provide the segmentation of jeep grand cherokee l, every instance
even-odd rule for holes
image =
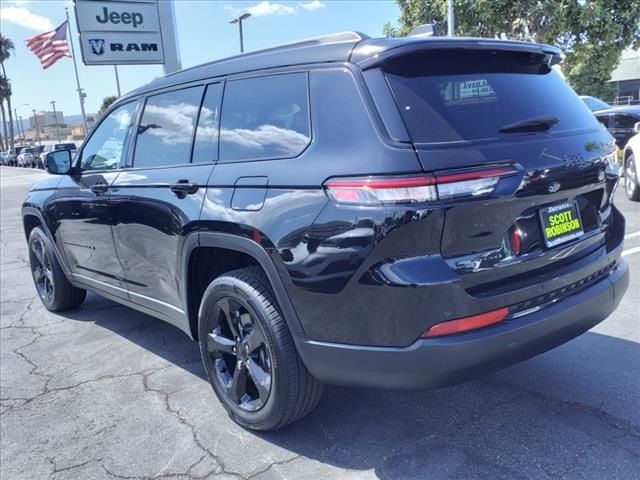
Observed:
[[[323,383],[386,388],[434,388],[515,363],[564,343],[602,321],[616,308],[628,284],[628,269],[621,257],[625,221],[611,200],[619,177],[611,168],[615,151],[612,138],[552,67],[562,54],[551,46],[499,40],[435,38],[371,39],[356,33],[343,33],[243,55],[170,74],[120,98],[103,116],[73,161],[68,151],[50,152],[46,166],[55,175],[35,185],[24,202],[23,215],[34,282],[45,307],[56,312],[79,306],[88,289],[171,323],[199,342],[205,369],[221,404],[238,423],[256,430],[275,430],[309,413],[319,401]]]

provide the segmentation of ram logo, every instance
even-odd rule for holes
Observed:
[[[100,55],[104,54],[104,46],[105,42],[104,39],[88,39],[91,49],[92,53],[99,56]]]

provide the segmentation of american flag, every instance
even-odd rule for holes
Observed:
[[[71,57],[68,44],[66,39],[67,29],[67,20],[54,30],[37,35],[25,41],[27,46],[39,59],[44,69],[47,69],[60,59],[64,57]]]

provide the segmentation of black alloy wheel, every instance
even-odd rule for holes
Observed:
[[[228,399],[245,411],[253,412],[262,408],[269,398],[272,381],[272,360],[262,327],[253,316],[249,308],[236,299],[224,296],[215,302],[212,314],[209,319],[207,344],[215,379],[226,393]]]
[[[46,309],[53,311],[61,311],[76,308],[83,302],[86,296],[86,290],[76,287],[69,282],[62,269],[55,254],[53,245],[45,233],[42,227],[36,226],[29,233],[28,248],[30,268],[37,293]]]
[[[37,292],[45,305],[52,303],[54,294],[55,283],[51,261],[43,243],[40,238],[35,238],[31,243],[29,252],[30,258],[31,269]]]
[[[214,279],[204,291],[198,314],[198,337],[204,367],[213,389],[221,404],[233,420],[244,427],[261,431],[276,430],[310,413],[319,402],[322,394],[322,385],[309,373],[297,352],[293,339],[286,322],[281,313],[270,283],[261,268],[252,266],[227,272]]]

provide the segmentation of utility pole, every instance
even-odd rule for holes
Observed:
[[[242,53],[244,52],[243,37],[243,31],[242,22],[251,16],[251,14],[249,13],[245,13],[230,21],[229,23],[232,24],[238,23],[239,27],[240,47],[240,52]]]
[[[41,145],[41,142],[39,128],[36,110],[34,109],[32,110],[34,117],[35,126],[37,141],[38,141],[38,145]]]
[[[53,109],[54,118],[56,129],[56,131],[58,142],[61,142],[59,127],[57,119],[57,115],[55,107],[55,101],[51,101],[50,104],[52,105]]]
[[[118,70],[117,65],[114,65],[114,69],[116,82],[117,90],[117,96],[120,97],[121,95],[121,91],[119,79]]]
[[[447,0],[447,23],[448,31],[447,35],[450,37],[454,37],[455,27],[455,16],[453,0]]]
[[[21,137],[20,131],[21,127],[21,120],[19,124],[19,122],[17,112],[17,107],[14,107],[14,116],[16,123],[16,128],[19,140]],[[22,140],[24,140],[23,136],[22,135]]]
[[[71,47],[72,58],[74,66],[75,75],[81,110],[85,132],[85,136],[89,135],[88,134],[88,129],[87,122],[84,105],[84,99],[85,95],[80,85],[75,53],[74,47],[74,43],[72,37],[70,24],[68,10],[65,6],[65,11],[67,20],[67,24],[69,35],[69,43]]]
[[[19,127],[21,131],[22,139],[23,143],[25,141],[25,137],[24,128],[22,123],[23,121],[23,119],[20,115],[19,120]]]

